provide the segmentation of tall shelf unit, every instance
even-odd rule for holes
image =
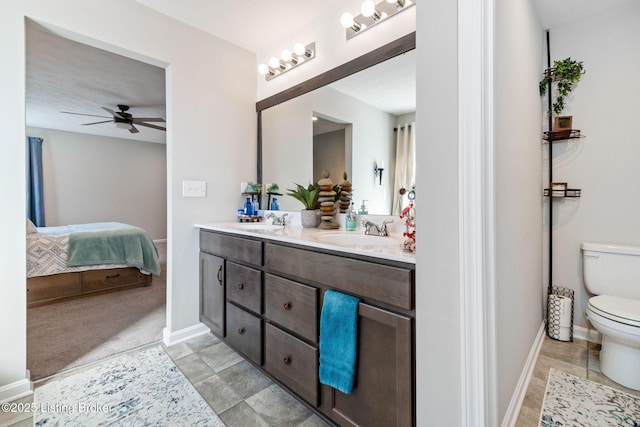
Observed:
[[[563,132],[553,131],[553,118],[551,113],[548,113],[548,131],[543,133],[542,141],[547,143],[548,149],[548,188],[544,189],[544,196],[548,198],[548,233],[549,238],[548,245],[548,278],[547,301],[547,334],[550,338],[562,341],[573,341],[574,301],[574,290],[553,284],[553,208],[555,200],[559,201],[565,198],[579,198],[582,190],[574,188],[569,188],[566,182],[554,183],[553,170],[553,147],[555,143],[568,142],[584,137],[578,129]],[[570,320],[569,325],[563,325],[563,309],[559,301],[564,298],[570,299]],[[546,34],[547,56],[547,68],[545,73],[551,73],[550,37],[548,30]],[[548,100],[548,111],[552,112],[552,85],[550,81],[547,88]],[[563,328],[568,328],[568,334]]]

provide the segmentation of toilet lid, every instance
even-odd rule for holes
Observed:
[[[594,312],[612,320],[634,326],[640,326],[640,300],[630,299],[604,295],[599,295],[589,299],[589,306]]]

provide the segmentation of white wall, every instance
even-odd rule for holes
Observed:
[[[131,0],[103,0],[88,2],[80,0],[27,0],[5,4],[0,18],[0,55],[3,59],[0,75],[0,115],[3,119],[2,134],[3,154],[0,158],[0,193],[3,203],[0,226],[0,268],[3,272],[0,308],[0,399],[22,392],[27,379],[26,368],[25,222],[24,151],[25,33],[24,20],[25,15],[41,23],[54,25],[85,37],[84,41],[112,51],[167,67],[167,104],[168,270],[167,327],[170,334],[199,323],[198,234],[193,223],[233,219],[236,212],[237,186],[228,184],[242,181],[240,163],[255,165],[256,116],[255,111],[255,56],[245,50],[155,12]],[[208,198],[181,198],[182,180],[205,180],[208,184]],[[224,58],[225,67],[220,67],[220,58]]]
[[[543,301],[541,292],[542,276],[542,202],[540,182],[541,178],[541,114],[538,90],[541,66],[542,33],[533,1],[515,2],[508,0],[497,0],[496,4],[495,29],[495,141],[494,150],[495,154],[496,268],[496,287],[497,367],[498,417],[502,420],[543,319]]]
[[[131,224],[145,229],[153,239],[165,239],[167,234],[166,227],[167,196],[166,185],[166,145],[127,139],[106,137],[38,128],[27,128],[28,135],[43,138],[43,157],[45,224],[51,226],[93,222],[116,221]]]
[[[569,187],[582,189],[582,198],[574,200],[554,201],[553,284],[576,290],[574,325],[590,327],[584,315],[589,296],[583,284],[580,245],[583,241],[611,242],[640,245],[640,199],[638,191],[640,179],[640,147],[634,125],[640,114],[640,51],[637,44],[640,38],[640,2],[628,2],[627,4],[592,17],[550,29],[551,51],[552,61],[569,57],[583,62],[586,72],[568,100],[566,114],[573,116],[573,127],[580,130],[587,137],[575,142],[554,144],[554,181],[568,182]],[[548,165],[545,147],[545,168],[541,179],[546,187],[548,177]]]
[[[352,172],[349,178],[352,182],[354,191],[353,199],[357,208],[363,199],[368,200],[367,205],[369,214],[390,214],[392,199],[392,174],[384,172],[381,186],[374,180],[373,169],[374,162],[384,161],[385,165],[390,165],[395,155],[393,139],[394,116],[328,87],[324,87],[262,111],[263,153],[263,182],[268,183],[275,182],[279,184],[281,190],[292,188],[294,183],[305,185],[312,181],[313,165],[312,122],[311,117],[313,112],[351,124],[351,133]],[[283,210],[299,210],[302,205],[289,196],[284,196],[279,207]],[[335,184],[342,182],[342,174],[330,177]]]
[[[416,256],[416,309],[417,407],[418,425],[449,426],[463,426],[463,393],[461,379],[462,354],[461,317],[459,220],[458,145],[458,34],[457,27],[458,13],[456,1],[441,0],[423,2],[417,6],[417,75],[424,77],[417,80],[416,135],[416,185],[417,189],[416,210],[417,251]],[[421,189],[429,189],[429,196],[420,196]]]

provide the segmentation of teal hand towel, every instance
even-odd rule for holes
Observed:
[[[346,394],[350,394],[353,388],[357,354],[357,317],[359,298],[328,289],[324,295],[320,324],[320,359],[319,374],[320,382],[330,386]]]

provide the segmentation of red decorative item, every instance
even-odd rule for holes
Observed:
[[[416,251],[416,228],[415,209],[414,204],[412,201],[402,212],[399,219],[403,219],[405,224],[405,230],[402,235],[406,238],[403,244],[404,250],[414,252]]]

